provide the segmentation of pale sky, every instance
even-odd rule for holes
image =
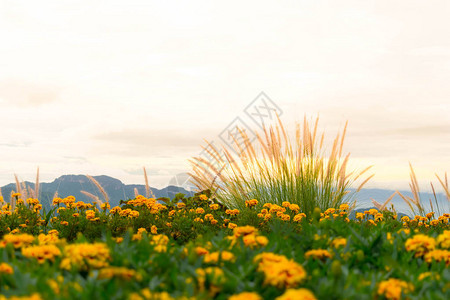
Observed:
[[[14,173],[24,180],[34,181],[37,165],[41,171],[41,181],[51,181],[63,174],[111,175],[127,183],[143,183],[142,166],[148,169],[150,186],[165,187],[173,176],[190,168],[187,159],[200,153],[204,139],[220,142],[219,135],[237,116],[252,128],[258,127],[243,113],[245,108],[262,90],[283,110],[282,118],[288,128],[294,128],[294,122],[320,114],[320,128],[330,140],[349,121],[345,150],[351,153],[352,166],[361,168],[372,164],[375,176],[367,187],[406,188],[410,179],[408,162],[412,163],[420,180],[426,184],[450,169],[450,1],[346,1],[148,1],[36,1],[0,0],[0,186],[14,181]]]

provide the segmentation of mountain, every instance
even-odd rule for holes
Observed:
[[[96,196],[103,200],[104,198],[97,187],[84,175],[64,175],[49,183],[40,183],[39,198],[44,207],[49,208],[55,192],[58,192],[58,196],[62,198],[72,195],[79,201],[92,203],[93,200],[80,192],[83,190]],[[93,176],[108,194],[110,206],[113,207],[119,204],[120,200],[126,200],[135,198],[135,194],[134,189],[136,188],[141,195],[146,195],[145,185],[131,184],[133,185],[126,185],[119,180],[108,176],[103,175],[99,176]],[[175,194],[180,193],[191,195],[192,193],[181,187],[173,186],[169,186],[161,189],[150,187],[156,198],[163,197],[173,198]],[[13,189],[16,192],[16,185],[12,183],[0,188],[6,200]],[[26,186],[35,189],[35,184],[30,182],[25,182]]]
[[[78,200],[92,203],[92,199],[81,193],[82,190],[86,191],[103,199],[103,196],[95,185],[84,175],[64,175],[49,183],[40,183],[40,200],[44,207],[49,208],[54,195],[57,190],[58,196],[62,198],[72,195]],[[145,185],[140,185],[136,184],[126,185],[119,180],[105,175],[93,176],[105,190],[109,196],[111,207],[115,206],[119,204],[120,200],[134,199],[134,189],[136,188],[139,194],[146,195]],[[356,200],[356,208],[363,211],[373,206],[372,199],[383,204],[395,191],[383,189],[363,189],[352,198]],[[436,207],[436,202],[432,193],[421,193],[421,198],[427,203],[423,203],[426,211],[434,211],[441,214],[450,212],[450,203],[443,194],[437,194],[437,202],[440,208]],[[182,193],[190,196],[192,193],[181,187],[173,186],[169,186],[162,189],[151,188],[156,198],[163,197],[173,198],[176,193]],[[412,212],[408,206],[400,196],[396,195],[391,201],[398,213],[406,214],[411,216]],[[2,193],[7,200],[12,190],[16,190],[16,185],[12,183],[2,187],[1,188]],[[409,197],[413,197],[412,193],[408,191],[401,191],[402,194]],[[27,186],[33,189],[35,184],[30,182],[26,182]],[[432,201],[433,207],[432,209],[429,200]],[[356,191],[353,188],[352,192]]]

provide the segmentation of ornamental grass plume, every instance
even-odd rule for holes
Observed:
[[[262,134],[256,134],[256,139],[254,143],[244,130],[239,130],[238,136],[233,136],[235,155],[224,147],[220,149],[209,142],[205,150],[213,159],[209,161],[201,157],[196,157],[190,160],[193,169],[190,175],[195,186],[200,190],[210,189],[221,202],[233,208],[245,209],[245,201],[255,199],[261,204],[268,203],[276,203],[280,205],[286,201],[299,206],[302,213],[310,214],[316,206],[323,210],[332,207],[338,208],[340,204],[345,202],[353,204],[352,196],[361,189],[373,175],[366,178],[357,189],[355,193],[350,193],[350,186],[371,167],[366,168],[360,172],[346,172],[350,154],[343,156],[343,145],[347,124],[345,125],[343,133],[336,136],[330,154],[326,156],[323,143],[325,134],[318,135],[318,117],[312,126],[304,117],[303,127],[297,124],[294,143],[292,142],[279,118],[278,124],[268,129],[264,128]]]
[[[409,163],[410,169],[410,177],[411,181],[409,185],[413,197],[409,197],[397,191],[396,192],[405,202],[409,207],[412,213],[415,215],[426,216],[426,210],[424,206],[424,200],[421,196],[418,181],[411,163]],[[432,182],[430,184],[432,191],[435,205],[433,205],[433,202],[430,198],[429,201],[430,207],[433,212],[435,208],[439,215],[442,215],[444,211],[448,211],[450,208],[448,204],[446,210],[445,207],[441,209],[434,186]],[[445,172],[443,181],[437,174],[435,174],[444,191],[444,193],[447,199],[447,203],[450,204],[450,191],[447,176]]]

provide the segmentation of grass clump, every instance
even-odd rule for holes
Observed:
[[[301,211],[310,215],[316,206],[323,210],[331,207],[338,208],[341,203],[353,203],[353,194],[349,189],[351,185],[371,167],[369,167],[358,173],[346,172],[350,154],[342,155],[347,122],[341,135],[339,132],[334,140],[330,154],[326,155],[324,145],[324,133],[318,134],[318,117],[312,125],[307,121],[305,116],[302,127],[298,123],[295,132],[295,140],[291,141],[279,117],[277,125],[264,129],[261,135],[257,133],[254,143],[244,130],[240,130],[238,135],[233,136],[234,142],[233,146],[235,154],[231,152],[225,147],[219,148],[209,143],[205,149],[213,159],[208,161],[201,157],[192,158],[193,170],[190,174],[195,184],[199,190],[209,189],[214,192],[219,200],[230,207],[243,208],[246,200],[257,199],[260,204],[269,203],[276,203],[280,205],[286,201],[298,205]],[[373,175],[365,179],[355,192],[358,192]]]

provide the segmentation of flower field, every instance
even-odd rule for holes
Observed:
[[[28,198],[24,202],[16,192],[12,204],[3,202],[0,219],[0,299],[265,299],[450,299],[450,214],[398,218],[391,212],[379,212],[375,209],[356,214],[355,218],[349,219],[349,206],[345,204],[321,212],[318,208],[309,216],[299,212],[298,205],[285,202],[280,205],[268,203],[262,204],[257,199],[247,200],[241,210],[226,208],[206,191],[187,198],[179,194],[173,200],[165,199],[157,200],[140,196],[112,208],[106,202],[98,206],[78,201],[73,197],[53,199],[53,210],[44,213],[38,199]]]

